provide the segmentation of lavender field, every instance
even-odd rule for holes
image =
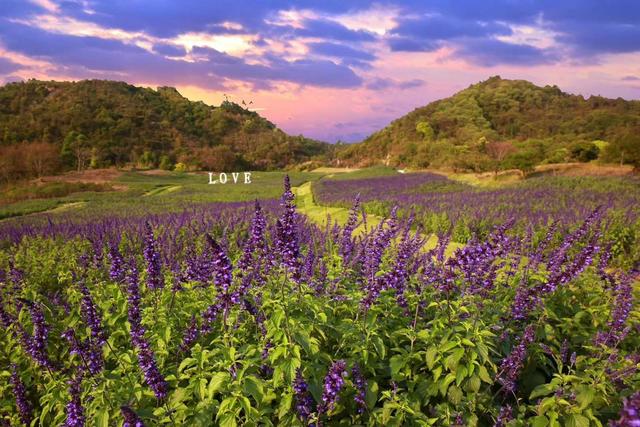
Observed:
[[[403,217],[412,215],[425,232],[447,234],[455,241],[465,243],[474,236],[486,237],[495,226],[511,222],[511,230],[519,233],[535,235],[537,240],[542,239],[550,229],[556,229],[565,233],[577,227],[589,214],[598,209],[603,211],[602,231],[604,239],[610,241],[615,255],[627,261],[637,260],[640,256],[638,241],[640,234],[640,181],[637,177],[546,177],[530,179],[514,184],[491,188],[479,188],[453,181],[442,175],[430,173],[415,173],[371,178],[335,180],[322,180],[314,183],[315,198],[322,204],[347,207],[352,203],[352,194],[357,194],[369,213],[385,216],[397,205]]]
[[[228,202],[201,202],[163,212],[129,208],[128,215],[102,214],[89,210],[81,214],[38,215],[0,222],[0,315],[1,329],[0,418],[5,425],[196,425],[256,425],[629,426],[640,397],[640,311],[638,307],[638,185],[631,177],[594,182],[583,179],[543,180],[500,189],[480,190],[429,173],[357,179],[322,178],[314,183],[315,203],[349,207],[344,221],[312,222],[297,205],[287,176],[280,199]],[[433,232],[438,236],[435,248],[426,248]]]

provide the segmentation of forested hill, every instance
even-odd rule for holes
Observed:
[[[0,87],[0,147],[6,155],[25,155],[24,150],[45,146],[44,152],[57,152],[61,156],[57,165],[60,169],[135,164],[152,167],[172,167],[179,162],[189,167],[200,167],[221,170],[233,168],[271,169],[304,162],[312,157],[328,153],[329,145],[301,137],[289,136],[261,116],[236,104],[225,101],[218,107],[190,101],[170,87],[161,87],[156,90],[132,86],[123,82],[92,80],[74,82],[30,81],[10,84]]]
[[[570,161],[587,161],[599,158],[606,161],[632,163],[640,162],[640,101],[630,101],[593,96],[589,98],[565,93],[555,86],[540,87],[524,80],[506,80],[496,76],[467,88],[448,98],[433,102],[396,120],[361,143],[345,147],[338,154],[342,164],[362,164],[384,162],[394,165],[421,167],[451,167],[463,169],[484,170],[513,167],[526,169],[535,164]]]

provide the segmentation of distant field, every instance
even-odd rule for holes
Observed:
[[[77,209],[78,213],[89,214],[93,212],[99,214],[112,213],[117,214],[130,207],[151,212],[179,210],[190,204],[201,203],[235,201],[245,201],[257,199],[274,199],[280,196],[284,172],[252,172],[252,184],[248,185],[231,183],[210,185],[207,173],[187,173],[165,172],[158,173],[140,172],[117,172],[109,171],[98,174],[94,171],[88,171],[84,176],[75,173],[70,176],[63,176],[47,182],[44,188],[63,189],[60,195],[52,191],[34,190],[35,184],[21,184],[18,190],[8,190],[0,194],[21,193],[24,199],[14,203],[6,203],[12,199],[5,199],[5,203],[0,203],[0,219],[47,211],[61,204],[84,202]],[[318,179],[324,174],[307,172],[289,172],[293,186]],[[100,188],[100,192],[90,191]]]

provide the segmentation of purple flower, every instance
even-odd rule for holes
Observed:
[[[308,390],[308,385],[305,380],[300,369],[298,369],[293,384],[295,407],[300,418],[304,421],[308,420],[313,411],[314,402],[312,397]]]
[[[254,215],[252,222],[249,239],[248,239],[243,248],[243,252],[241,257],[237,264],[238,271],[243,272],[252,265],[252,261],[256,255],[258,256],[263,255],[266,250],[266,241],[264,235],[267,225],[266,219],[258,200],[255,200]]]
[[[131,330],[130,333],[133,345],[137,349],[138,363],[147,384],[153,391],[157,399],[161,400],[166,397],[168,385],[166,381],[160,372],[156,362],[154,354],[149,343],[145,337],[145,330],[142,324],[140,310],[141,298],[139,292],[138,275],[135,263],[132,263],[128,280],[128,318]]]
[[[189,325],[183,334],[183,339],[180,348],[181,352],[187,352],[199,337],[200,333],[200,326],[196,315],[192,315]]]
[[[613,292],[615,296],[614,306],[612,312],[612,319],[608,324],[607,331],[598,333],[596,337],[596,343],[611,347],[615,347],[628,333],[629,329],[625,326],[633,305],[633,294],[632,277],[627,274],[623,274],[618,280],[613,282],[614,284]]]
[[[148,220],[145,224],[145,230],[144,255],[147,265],[147,276],[146,281],[148,289],[162,289],[164,286],[164,278],[162,274],[162,265],[160,255],[157,250],[153,230]]]
[[[353,233],[358,223],[358,218],[360,203],[360,195],[357,194],[352,207],[349,212],[349,217],[342,230],[340,251],[346,265],[348,263],[353,253],[354,247]]]
[[[506,427],[507,423],[513,419],[512,407],[509,405],[505,405],[500,408],[500,411],[498,417],[495,422],[494,427]]]
[[[120,406],[121,414],[124,419],[123,427],[145,427],[145,425],[135,412],[128,406]]]
[[[351,375],[354,386],[356,390],[356,394],[354,398],[357,407],[358,413],[363,413],[367,408],[366,398],[367,382],[366,378],[363,375],[358,364],[355,364],[351,371]]]
[[[67,329],[61,336],[66,339],[70,346],[70,353],[78,355],[82,361],[82,365],[79,369],[83,374],[87,372],[91,375],[96,375],[104,368],[104,362],[101,347],[91,340],[79,341],[73,329]]]
[[[327,413],[333,410],[337,402],[339,393],[343,387],[345,382],[345,378],[348,374],[346,370],[346,362],[343,360],[338,360],[332,364],[324,380],[322,399],[321,405],[318,409],[319,413]]]
[[[276,223],[276,248],[281,256],[283,265],[291,272],[293,281],[299,281],[301,277],[301,267],[299,258],[300,256],[299,233],[297,225],[298,217],[294,200],[294,196],[291,190],[289,178],[287,174],[284,179],[284,192],[281,201],[281,205],[283,209],[283,213]]]
[[[123,258],[118,248],[118,244],[114,241],[109,244],[109,249],[108,256],[110,264],[110,268],[109,273],[110,278],[116,282],[121,282],[125,279],[126,271],[125,263]]]
[[[518,344],[514,347],[509,355],[503,359],[497,376],[497,381],[503,385],[505,391],[510,392],[514,392],[516,388],[516,383],[527,356],[527,348],[535,340],[535,329],[533,325],[526,326],[526,328]]]
[[[0,294],[0,324],[6,329],[7,329],[12,325],[14,320],[12,315],[8,312],[6,311],[4,303],[4,300],[1,293]]]
[[[26,395],[26,389],[18,373],[16,364],[11,364],[11,374],[10,381],[12,386],[19,415],[23,424],[30,425],[32,418],[32,413],[33,409]]]
[[[233,268],[230,259],[220,245],[208,234],[206,236],[207,241],[212,252],[212,256],[215,275],[214,279],[218,294],[218,299],[222,306],[225,312],[233,305],[238,304],[240,297],[238,293],[231,291],[233,276],[232,272]]]
[[[640,427],[640,392],[637,392],[624,400],[622,409],[620,413],[620,418],[616,421],[610,421],[609,426],[612,427]]]
[[[81,399],[82,387],[82,373],[77,373],[72,379],[68,381],[69,389],[70,399],[66,406],[66,417],[65,426],[70,427],[83,427],[85,424],[85,417]]]
[[[49,332],[49,327],[46,322],[40,304],[25,300],[18,299],[26,305],[30,313],[33,326],[33,335],[28,334],[20,324],[18,327],[21,341],[27,353],[40,365],[48,368],[52,368],[53,364],[50,360],[47,353],[47,343]]]
[[[366,244],[364,250],[364,263],[363,270],[365,282],[365,288],[366,296],[361,300],[361,305],[364,310],[368,310],[377,299],[384,286],[384,282],[375,275],[379,270],[383,255],[397,231],[397,220],[396,215],[397,209],[394,208],[389,219],[380,223],[376,229],[373,235]]]
[[[87,287],[83,282],[79,286],[82,294],[81,307],[81,312],[83,319],[87,324],[91,331],[92,339],[96,341],[97,344],[102,345],[106,342],[106,335],[102,327],[101,315],[95,304]]]

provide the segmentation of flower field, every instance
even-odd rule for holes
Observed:
[[[343,180],[322,180],[314,184],[316,198],[320,203],[329,205],[350,206],[354,193],[359,195],[368,212],[384,216],[389,214],[392,208],[398,206],[403,217],[413,213],[417,222],[425,231],[435,233],[449,233],[454,241],[465,243],[473,236],[486,237],[493,227],[512,221],[512,228],[521,233],[532,233],[542,239],[552,225],[566,232],[574,228],[597,208],[603,209],[605,213],[603,232],[605,239],[612,242],[614,255],[621,260],[631,261],[640,257],[640,180],[636,177],[545,177],[526,180],[520,184],[486,189],[462,184],[433,173],[417,173],[413,174]]]
[[[350,208],[346,223],[315,224],[299,211],[287,176],[281,199],[227,202],[202,201],[183,210],[131,210],[128,215],[94,215],[43,217],[0,224],[0,422],[6,425],[127,426],[343,425],[426,426],[638,426],[640,400],[640,340],[638,214],[640,191],[632,179],[616,181],[544,180],[532,185],[480,191],[429,173],[320,182],[314,184],[316,201]],[[425,248],[432,232],[438,236],[436,248]],[[373,224],[371,212],[384,219]],[[451,241],[465,243],[452,249]]]

